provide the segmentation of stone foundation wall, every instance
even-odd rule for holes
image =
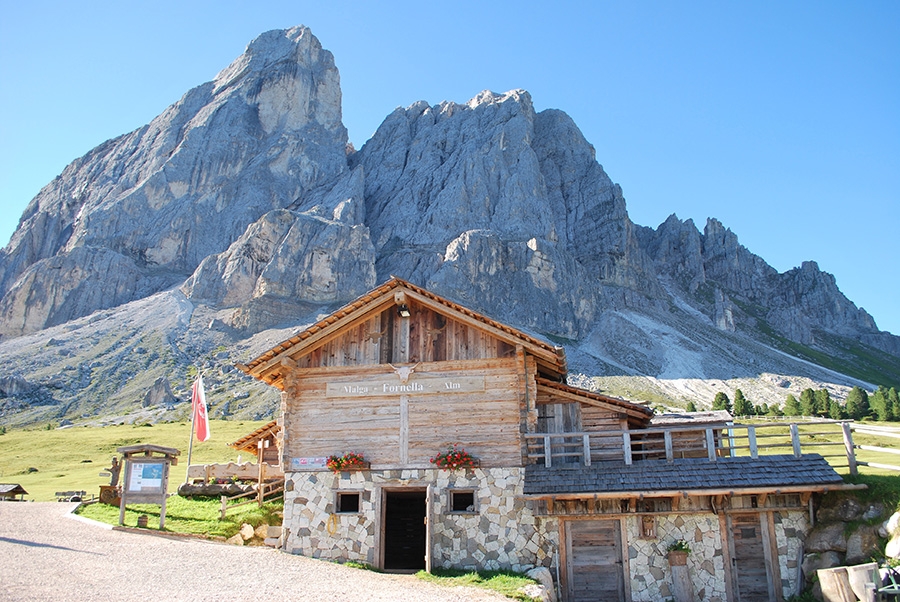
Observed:
[[[724,559],[718,517],[712,514],[679,514],[660,516],[657,520],[657,539],[640,539],[640,517],[630,517],[625,521],[627,531],[624,538],[628,543],[627,549],[629,561],[632,596],[633,602],[654,602],[672,597],[672,577],[667,558],[667,548],[669,544],[683,538],[692,549],[688,559],[688,568],[694,589],[695,599],[713,602],[726,602]]]
[[[285,550],[297,554],[338,561],[355,561],[373,565],[379,564],[376,543],[378,502],[384,488],[419,487],[432,486],[434,494],[431,501],[433,566],[446,568],[527,570],[536,566],[551,567],[558,547],[558,522],[556,518],[535,517],[529,504],[520,498],[523,488],[524,471],[519,468],[478,468],[465,471],[448,471],[436,469],[370,470],[334,474],[327,471],[287,473],[284,514]],[[474,512],[450,513],[449,490],[454,489],[473,489],[476,502]],[[360,491],[360,512],[352,514],[336,514],[335,497],[338,492]]]
[[[803,543],[810,530],[807,511],[780,511],[774,513],[774,521],[783,596],[786,599],[803,589],[803,585],[799,583],[801,579],[799,568],[802,562]]]

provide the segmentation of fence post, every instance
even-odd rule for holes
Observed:
[[[629,431],[623,431],[623,447],[625,463],[627,465],[632,465],[632,460],[631,439]]]
[[[756,435],[756,431],[755,426],[748,426],[747,431],[751,458],[756,459],[758,458],[758,449]]]
[[[221,505],[220,520],[224,520],[226,515],[227,503],[227,498],[224,494],[221,497]]]
[[[551,451],[551,438],[546,434],[543,438],[544,445],[545,467],[549,468],[552,466]]]
[[[673,462],[674,458],[673,445],[671,431],[667,430],[664,433],[664,439],[665,451],[667,462]]]
[[[710,462],[715,462],[717,458],[717,452],[715,443],[714,430],[711,428],[706,428],[705,431],[707,448],[708,454],[708,458]]]
[[[588,433],[583,433],[583,448],[584,466],[591,466],[591,458],[590,437]]]
[[[855,457],[855,448],[852,437],[852,432],[850,423],[846,422],[842,422],[841,425],[843,436],[844,444],[848,460],[849,469],[850,475],[858,475],[858,470],[857,463]]]
[[[798,426],[795,422],[790,424],[790,430],[794,457],[801,457],[801,448],[799,436],[799,431]]]

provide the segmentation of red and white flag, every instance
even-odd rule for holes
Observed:
[[[210,434],[209,423],[207,413],[207,406],[203,384],[202,376],[198,376],[192,387],[192,403],[193,419],[195,426],[197,439],[202,442],[210,438]]]

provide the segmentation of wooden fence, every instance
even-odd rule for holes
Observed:
[[[821,420],[820,421],[773,424],[738,424],[700,429],[696,427],[644,429],[614,433],[564,433],[526,434],[527,458],[548,467],[556,465],[589,465],[599,461],[621,461],[628,465],[642,459],[663,459],[672,462],[680,458],[705,458],[713,462],[724,457],[790,454],[798,457],[805,453],[819,453],[835,468],[847,468],[850,474],[857,474],[860,466],[900,472],[900,466],[860,459],[858,451],[900,455],[900,449],[854,443],[853,434],[900,439],[900,429],[845,421]]]
[[[224,520],[228,510],[232,510],[239,507],[254,503],[261,507],[265,501],[271,501],[283,497],[285,480],[281,479],[276,481],[259,483],[257,490],[244,493],[233,496],[221,496],[220,520]],[[252,497],[256,498],[247,501],[235,504],[229,504],[229,502],[239,499]]]

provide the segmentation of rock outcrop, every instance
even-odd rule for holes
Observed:
[[[527,91],[482,92],[464,104],[419,102],[392,112],[358,153],[349,146],[341,117],[341,90],[333,57],[305,27],[264,33],[213,80],[192,90],[146,126],[104,143],[72,163],[31,201],[9,245],[0,252],[0,356],[38,389],[6,396],[0,414],[59,399],[59,414],[93,415],[85,396],[107,399],[118,411],[141,400],[152,383],[175,363],[184,367],[220,345],[243,352],[276,342],[259,333],[273,327],[297,328],[395,274],[503,321],[568,343],[574,378],[586,386],[613,388],[617,377],[646,378],[636,390],[674,401],[713,398],[694,378],[716,388],[735,379],[759,401],[782,402],[788,388],[828,383],[836,395],[873,374],[900,380],[900,337],[879,331],[871,317],[841,294],[833,277],[809,262],[782,275],[739,243],[736,234],[711,217],[702,229],[673,215],[655,229],[632,224],[621,187],[608,177],[573,120],[560,110],[536,111]],[[803,358],[832,356],[857,370],[847,377],[790,358],[781,351],[798,352],[784,341],[810,349]],[[267,415],[266,403],[237,390],[221,405],[223,414]],[[167,412],[171,402],[146,400],[148,410]],[[44,346],[47,336],[59,337],[61,348]],[[27,372],[32,357],[42,364]],[[105,355],[105,340],[117,345]]]
[[[306,27],[265,33],[249,45],[246,52],[210,82],[193,89],[148,125],[103,144],[70,165],[29,204],[8,246],[0,254],[0,333],[15,336],[121,304],[178,284],[191,274],[206,257],[226,250],[260,215],[293,204],[301,195],[346,171],[346,130],[342,124],[339,76],[332,57]]]

